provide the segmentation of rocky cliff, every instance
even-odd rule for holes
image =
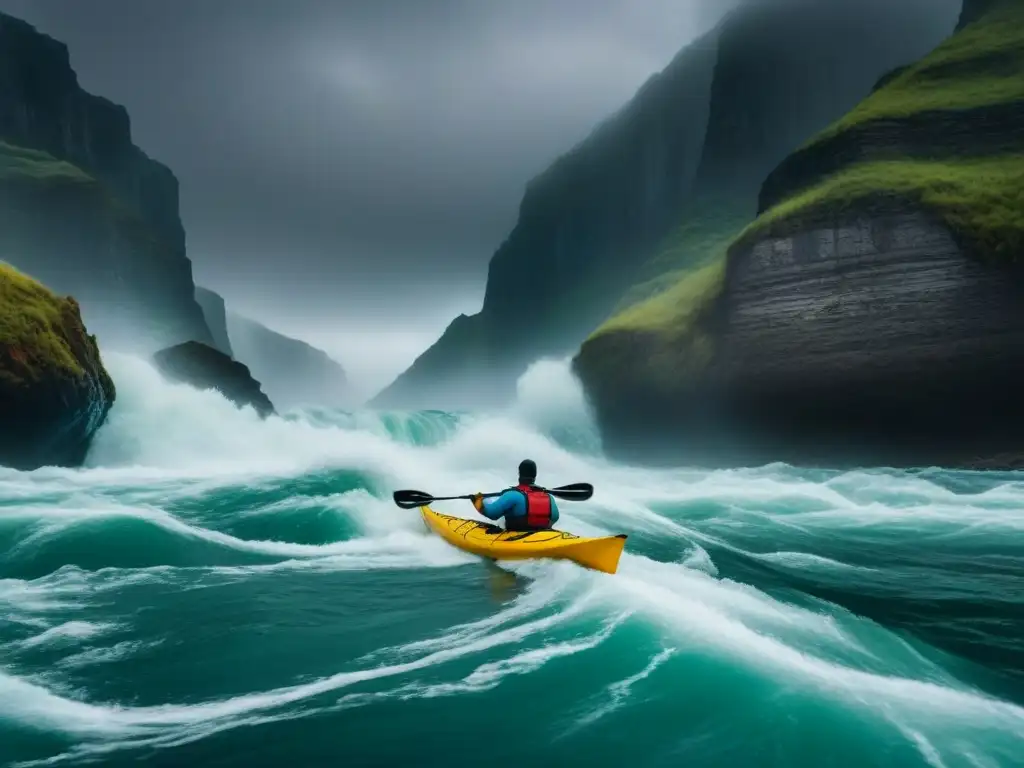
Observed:
[[[568,354],[620,296],[623,286],[675,224],[695,178],[705,131],[712,73],[717,49],[714,33],[684,49],[664,70],[651,78],[628,104],[526,186],[515,227],[491,259],[482,312],[453,322],[439,341],[374,401],[374,405],[408,407],[473,407],[509,397],[517,377],[531,361],[545,354]]]
[[[0,465],[26,470],[47,466],[78,466],[83,461],[94,434],[103,422],[115,399],[115,387],[103,365],[95,337],[90,335],[83,324],[77,302],[69,297],[59,297],[42,285],[4,263],[0,263]]]
[[[227,315],[227,326],[231,344],[236,359],[245,363],[277,406],[283,409],[299,406],[320,406],[346,408],[354,405],[352,392],[344,369],[324,352],[304,342],[275,332],[256,322],[229,311]]]
[[[226,306],[223,298],[215,292],[197,285],[195,291],[195,297],[200,306],[214,342],[214,347],[229,357],[234,357],[227,328],[227,315]]]
[[[862,100],[882,74],[922,57],[953,30],[960,0],[841,0],[762,0],[741,8],[722,23],[719,55],[715,66],[708,130],[698,174],[698,184],[705,193],[721,191],[727,197],[755,198],[765,175],[792,151]]]
[[[574,362],[600,418],[606,446],[619,455],[668,458],[703,464],[759,463],[782,460],[796,463],[1003,466],[1020,461],[1024,408],[1017,394],[1024,383],[1024,284],[1020,259],[1024,254],[1024,198],[1024,6],[1016,0],[988,5],[976,19],[920,61],[886,77],[866,100],[784,161],[769,176],[761,191],[761,215],[733,242],[712,276],[676,287],[678,301],[658,315],[654,300],[632,311],[633,323],[612,323],[586,343]]]
[[[193,293],[191,264],[185,254],[185,237],[178,211],[178,182],[167,168],[146,156],[132,141],[129,119],[124,108],[84,91],[78,83],[66,46],[19,20],[0,13],[0,165],[0,251],[3,257],[58,291],[71,293],[79,299],[85,319],[106,345],[149,349],[188,339],[213,342]]]
[[[733,235],[757,213],[757,190],[766,173],[782,158],[860,100],[883,74],[922,55],[953,29],[959,9],[958,0],[910,0],[906,2],[843,0],[823,4],[812,0],[771,0],[742,6],[706,36],[685,49],[619,113],[527,187],[516,227],[491,260],[483,310],[448,330],[473,340],[467,347],[445,337],[404,375],[374,401],[385,406],[473,407],[511,396],[516,377],[540,356],[567,354],[612,312],[665,287],[680,273],[708,262],[705,246]],[[544,276],[531,284],[524,301],[523,274]]]

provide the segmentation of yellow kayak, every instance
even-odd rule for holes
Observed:
[[[441,514],[426,506],[421,506],[421,514],[428,527],[454,546],[471,553],[496,560],[516,560],[542,558],[570,560],[584,567],[610,574],[616,573],[627,536],[623,534],[596,538],[586,538],[562,531],[550,530],[531,532],[510,532],[486,523]]]

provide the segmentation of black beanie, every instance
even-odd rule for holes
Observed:
[[[529,459],[524,459],[519,465],[518,470],[519,480],[531,483],[536,480],[537,472],[537,468],[535,462]]]

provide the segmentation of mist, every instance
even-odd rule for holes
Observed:
[[[711,0],[570,0],[558,3],[449,0],[357,2],[241,0],[163,2],[131,0],[0,0],[0,7],[66,43],[82,86],[127,107],[137,145],[173,170],[180,182],[181,210],[196,282],[223,295],[230,308],[292,335],[348,351],[340,361],[355,373],[379,382],[382,370],[399,371],[430,343],[458,313],[479,309],[491,255],[514,225],[524,184],[624,103],[685,44],[716,21],[727,7]],[[375,359],[363,363],[353,355],[371,349]]]

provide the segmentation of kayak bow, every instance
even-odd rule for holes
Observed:
[[[421,506],[421,514],[428,527],[454,546],[464,551],[495,560],[520,560],[541,558],[569,560],[589,569],[611,574],[616,573],[627,535],[623,534],[594,538],[580,537],[567,532],[552,530],[528,532],[506,531],[494,525],[437,513],[428,506]]]

